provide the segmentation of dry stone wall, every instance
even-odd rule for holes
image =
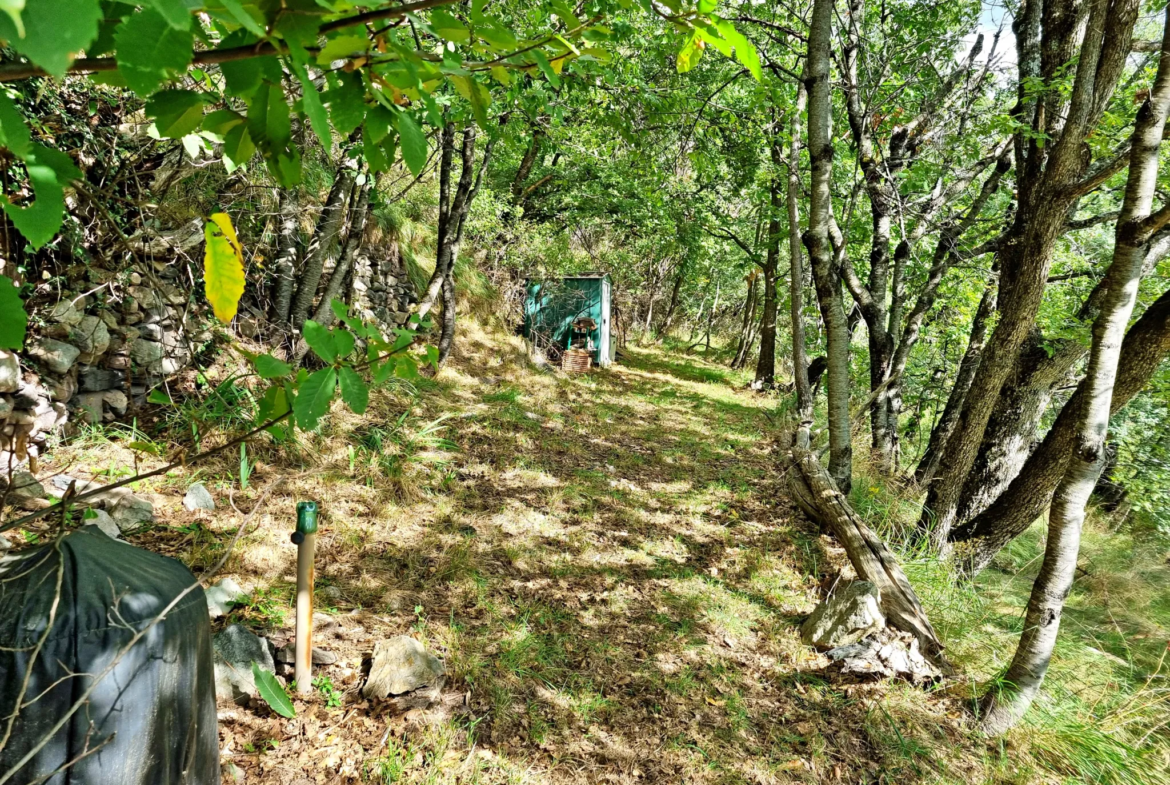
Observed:
[[[118,273],[92,268],[78,270],[67,279],[83,282],[86,291],[64,291],[54,306],[34,310],[23,355],[0,351],[0,467],[23,465],[43,452],[49,440],[81,423],[98,424],[126,415],[133,405],[143,402],[149,390],[190,364],[196,354],[212,338],[203,310],[193,304],[189,285],[183,288],[178,269],[168,267],[159,272],[134,270]]]

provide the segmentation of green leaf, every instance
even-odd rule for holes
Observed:
[[[403,110],[395,115],[396,126],[401,143],[403,159],[412,173],[417,177],[421,172],[426,163],[428,150],[426,138],[421,129],[411,116]]]
[[[259,376],[264,379],[270,379],[285,376],[292,372],[292,367],[288,364],[274,357],[270,354],[263,354],[256,358],[254,365],[256,371]]]
[[[363,122],[366,113],[365,92],[360,75],[356,73],[343,74],[338,77],[337,84],[325,94],[325,103],[329,106],[332,123],[340,135],[347,136]]]
[[[733,53],[733,47],[731,42],[721,37],[716,29],[702,24],[696,23],[695,32],[701,40],[710,45],[726,57],[731,57]]]
[[[762,79],[762,71],[757,50],[734,26],[729,20],[715,19],[715,26],[721,36],[734,46],[736,58],[752,75],[758,81]]]
[[[1,5],[8,13],[0,15],[0,38],[6,40],[11,47],[54,76],[62,78],[77,52],[86,49],[97,38],[99,21],[102,17],[102,10],[97,0],[34,0],[25,3],[19,18],[22,32],[15,21],[10,8],[17,4],[7,0]]]
[[[367,52],[369,45],[368,37],[354,35],[344,35],[330,39],[319,52],[316,60],[318,65],[327,66],[335,60],[345,58],[351,55]]]
[[[470,40],[470,35],[465,25],[452,15],[440,9],[432,9],[429,14],[430,25],[437,35],[446,40],[464,44]]]
[[[335,361],[338,355],[338,350],[332,333],[314,320],[309,319],[304,322],[302,330],[303,336],[308,345],[320,359],[327,363],[331,363]]]
[[[309,375],[300,386],[293,407],[297,423],[303,430],[313,430],[322,416],[327,412],[335,391],[337,378],[335,369],[328,367]]]
[[[554,70],[545,54],[539,49],[533,49],[530,53],[539,69],[554,88],[560,88],[560,77]]]
[[[265,81],[254,93],[250,103],[247,124],[251,139],[263,156],[270,172],[279,183],[287,187],[300,182],[300,159],[298,151],[291,144],[291,130],[290,111],[280,84]]]
[[[260,400],[257,411],[257,425],[276,419],[289,412],[289,394],[285,385],[274,385],[268,389]],[[276,424],[268,428],[267,432],[279,440],[288,436],[289,425]]]
[[[419,378],[417,362],[411,357],[407,355],[400,355],[393,359],[395,376],[410,381],[416,380]]]
[[[20,111],[6,93],[0,90],[0,146],[4,146],[14,155],[22,159],[30,152],[30,131]]]
[[[385,138],[394,120],[394,112],[379,104],[369,109],[366,115],[364,141],[368,142],[379,143]]]
[[[240,124],[232,128],[224,138],[224,154],[226,167],[229,173],[250,160],[255,153],[256,149],[246,125]]]
[[[151,0],[151,4],[166,20],[171,27],[184,31],[190,30],[192,21],[191,10],[183,0]]]
[[[369,394],[368,387],[355,370],[347,365],[340,369],[339,376],[341,396],[343,400],[356,415],[364,414],[368,406],[368,398]]]
[[[289,696],[271,672],[259,668],[258,663],[252,662],[252,672],[259,695],[269,706],[274,711],[281,716],[288,718],[295,718],[295,709]]]
[[[24,308],[24,304],[19,295],[19,288],[8,277],[0,275],[0,348],[17,351],[22,349],[26,333],[28,317]]]
[[[223,5],[242,26],[248,31],[259,38],[265,37],[266,33],[263,26],[256,19],[238,0],[219,0]]]
[[[359,319],[349,316],[349,309],[348,305],[339,299],[335,298],[330,303],[331,309],[337,319],[343,323],[358,336],[365,338],[369,336],[371,330],[367,329],[365,325]],[[343,354],[348,354],[348,351]]]
[[[15,28],[18,37],[24,37],[26,33],[21,15],[21,13],[25,6],[25,0],[0,0],[0,10],[7,15]]]
[[[203,98],[201,94],[188,90],[165,90],[155,94],[146,104],[146,115],[155,119],[154,125],[160,138],[182,138],[199,127],[203,119]]]
[[[64,153],[32,143],[23,159],[35,199],[30,206],[16,206],[6,201],[2,207],[16,227],[34,249],[38,249],[50,241],[60,229],[64,213],[63,186],[71,180],[80,178],[81,174]]]
[[[226,93],[248,99],[265,80],[278,84],[283,77],[283,71],[279,60],[274,55],[220,63],[220,68],[226,82]],[[239,30],[224,38],[220,45],[225,48],[237,47],[257,42],[257,38],[243,30]]]
[[[202,125],[203,130],[221,137],[225,136],[231,129],[245,122],[246,118],[234,111],[227,109],[221,109],[209,113],[203,118]]]
[[[328,117],[320,95],[317,89],[304,66],[294,61],[291,66],[302,86],[302,106],[316,135],[327,153],[332,151],[332,137]]]
[[[677,56],[676,64],[678,73],[685,73],[693,69],[702,57],[703,49],[700,39],[694,30],[692,31],[683,44]]]
[[[552,9],[565,25],[569,29],[574,29],[581,26],[581,22],[567,3],[563,0],[553,0],[552,4]]]
[[[143,9],[122,23],[115,35],[118,69],[132,90],[143,96],[149,95],[174,72],[183,72],[191,62],[194,38],[190,32],[175,29],[154,9]]]
[[[337,352],[337,356],[341,358],[345,358],[353,352],[356,341],[354,334],[345,330],[339,329],[332,332]]]
[[[214,213],[205,225],[205,257],[204,278],[206,295],[217,318],[224,324],[230,323],[236,314],[245,286],[242,250],[229,216],[224,213]]]
[[[159,405],[172,405],[173,401],[165,391],[160,388],[156,388],[148,395],[147,400],[148,402]]]

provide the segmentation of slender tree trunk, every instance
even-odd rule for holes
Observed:
[[[438,347],[439,355],[438,360],[440,364],[446,360],[452,348],[456,329],[456,296],[454,274],[449,274],[444,278],[442,294],[442,327]]]
[[[807,106],[806,86],[802,83],[797,85],[797,99],[790,123],[790,140],[787,162],[787,180],[786,199],[789,241],[790,265],[790,313],[793,355],[794,385],[796,391],[798,428],[810,428],[813,421],[814,400],[809,377],[804,325],[802,312],[805,277],[803,266],[799,213],[800,185],[799,165],[801,140],[800,133],[800,118]]]
[[[936,477],[945,445],[956,427],[966,396],[979,364],[986,342],[991,315],[995,312],[998,292],[998,268],[993,268],[992,275],[987,284],[972,322],[968,344],[942,415],[931,431],[927,449],[921,458],[915,473],[915,480],[921,487],[927,487]]]
[[[675,314],[676,315],[681,287],[684,281],[686,272],[686,264],[685,259],[680,261],[679,268],[672,287],[670,302],[665,315],[664,319],[657,332],[659,337],[667,335],[672,325]]]
[[[820,307],[828,339],[828,418],[830,451],[829,472],[842,492],[847,493],[851,485],[851,463],[852,456],[849,407],[849,336],[840,283],[833,269],[834,258],[830,228],[833,222],[831,195],[832,160],[830,83],[829,78],[833,0],[814,0],[804,78],[808,99],[808,142],[811,166],[809,227],[803,238],[808,251]]]
[[[524,187],[539,153],[544,133],[540,126],[534,126],[531,140],[514,177],[511,187],[511,191],[514,203],[519,203],[524,193]]]
[[[748,288],[743,309],[743,316],[736,354],[731,365],[734,370],[744,367],[754,337],[753,333],[754,319],[756,312],[756,293],[758,274],[752,273],[748,278]]]
[[[420,301],[417,312],[420,319],[426,316],[441,297],[443,282],[447,274],[448,236],[452,204],[450,183],[453,165],[455,128],[453,123],[449,122],[443,128],[440,138],[439,218],[436,235],[435,267],[427,287]],[[467,131],[464,135],[464,146],[468,145]],[[474,144],[474,131],[470,142]]]
[[[274,295],[273,318],[276,323],[283,325],[289,321],[295,282],[299,238],[298,227],[300,208],[298,191],[294,188],[282,188],[279,193],[277,254],[275,262],[275,273],[276,283]]]
[[[708,356],[710,349],[710,339],[713,326],[717,313],[720,297],[721,285],[717,283],[716,293],[713,305],[708,318],[705,334],[705,346],[704,357]]]
[[[1073,584],[1086,505],[1103,467],[1112,400],[1127,324],[1135,306],[1148,240],[1161,227],[1151,224],[1151,208],[1156,187],[1159,151],[1170,98],[1170,7],[1167,8],[1159,68],[1148,97],[1139,112],[1133,135],[1126,191],[1116,230],[1113,261],[1107,274],[1108,290],[1100,316],[1095,320],[1088,367],[1083,385],[1085,394],[1076,414],[1074,445],[1069,455],[1063,477],[1054,494],[1044,558],[1030,598],[1021,642],[1000,687],[985,698],[981,727],[987,733],[999,735],[1016,723],[1029,708],[1043,681],[1054,650],[1064,602]]]
[[[294,328],[299,330],[311,311],[324,270],[336,258],[338,237],[346,216],[346,201],[352,189],[355,175],[354,162],[348,158],[348,153],[344,152],[330,191],[324,204],[308,249],[299,287],[291,309],[290,319]]]
[[[368,180],[359,190],[352,205],[350,227],[337,265],[332,273],[323,295],[313,317],[318,323],[327,326],[333,323],[332,301],[340,296],[346,278],[352,270],[356,259],[362,248],[371,210],[370,199],[372,180]]]

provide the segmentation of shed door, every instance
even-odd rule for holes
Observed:
[[[611,316],[610,299],[610,282],[603,278],[601,282],[601,329],[599,353],[599,365],[608,366],[612,360],[610,340],[611,330],[610,320]]]

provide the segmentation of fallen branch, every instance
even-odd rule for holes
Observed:
[[[790,489],[794,498],[805,513],[832,533],[841,542],[858,576],[880,589],[882,609],[892,626],[914,635],[925,653],[934,658],[945,672],[949,668],[942,656],[943,644],[938,638],[918,598],[893,553],[861,519],[852,509],[832,478],[810,448],[811,436],[807,426],[785,432],[784,439],[788,456],[794,470],[787,472]]]

